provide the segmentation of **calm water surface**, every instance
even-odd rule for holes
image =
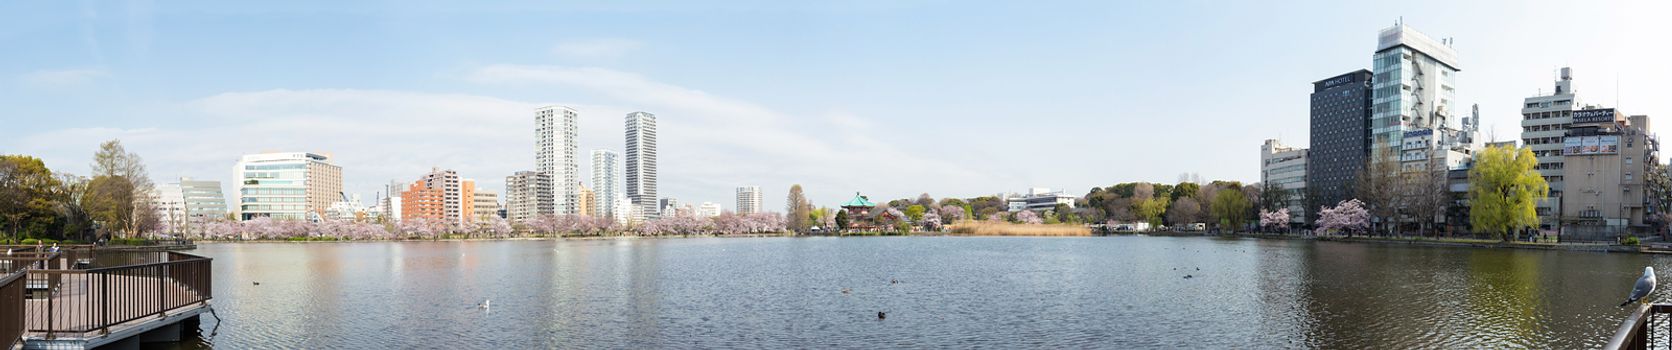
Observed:
[[[960,348],[1433,348],[1588,348],[1601,346],[1627,312],[1616,307],[1644,265],[1671,272],[1668,258],[1643,255],[1419,247],[1278,240],[1149,237],[1045,238],[904,237],[896,238],[805,238],[536,241],[204,244],[195,253],[215,258],[215,308],[222,322],[204,316],[202,337],[180,346],[226,348]],[[489,310],[476,306],[491,299]]]

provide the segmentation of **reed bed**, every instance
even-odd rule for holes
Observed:
[[[956,235],[989,236],[1091,236],[1091,230],[1084,226],[1072,224],[1056,224],[1052,225],[1038,224],[1022,224],[1003,222],[979,221],[970,221],[952,225],[950,233]]]

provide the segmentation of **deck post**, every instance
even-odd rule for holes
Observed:
[[[155,278],[157,282],[157,301],[158,305],[157,314],[161,317],[166,317],[166,293],[163,274],[165,267],[166,266],[160,265],[155,266],[156,272]]]
[[[56,299],[53,286],[52,287],[49,281],[46,289],[47,309],[46,329],[47,333],[46,338],[50,340],[54,338],[55,319],[54,314],[54,299]]]
[[[101,289],[99,302],[101,306],[101,330],[103,334],[109,335],[108,328],[110,324],[109,317],[112,299],[109,295],[109,283],[110,275],[105,273],[100,273]]]

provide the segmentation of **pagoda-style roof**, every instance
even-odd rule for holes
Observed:
[[[850,207],[875,207],[876,204],[868,200],[868,197],[861,195],[857,191],[854,198],[842,204],[841,207],[847,208]]]

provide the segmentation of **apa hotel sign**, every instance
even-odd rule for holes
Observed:
[[[1615,117],[1616,111],[1611,108],[1606,108],[1602,109],[1591,109],[1572,111],[1572,124],[1595,123],[1606,123],[1616,121]]]

